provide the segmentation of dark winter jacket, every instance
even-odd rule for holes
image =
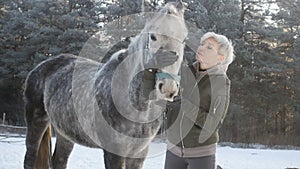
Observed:
[[[176,98],[174,102],[168,103],[167,110],[167,128],[168,142],[172,145],[176,145],[177,149],[181,149],[182,157],[185,153],[190,154],[184,150],[197,149],[217,143],[219,139],[218,130],[224,119],[228,109],[230,94],[230,81],[224,72],[214,68],[210,71],[202,72],[196,71],[196,64],[188,66],[182,66],[181,73],[181,95]],[[148,87],[154,86],[154,74],[149,72],[145,74],[145,79],[148,80]]]

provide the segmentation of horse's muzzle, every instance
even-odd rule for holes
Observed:
[[[163,80],[158,80],[156,84],[156,88],[158,91],[158,97],[161,99],[166,100],[172,102],[173,102],[175,96],[177,96],[179,92],[179,86],[177,81],[170,79],[161,79]]]

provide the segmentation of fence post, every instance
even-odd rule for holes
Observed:
[[[6,113],[4,111],[3,116],[2,121],[3,119],[2,124],[5,125],[5,119]]]

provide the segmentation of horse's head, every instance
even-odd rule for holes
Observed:
[[[180,76],[178,75],[183,58],[185,42],[188,32],[184,20],[184,7],[181,0],[176,2],[167,3],[164,8],[161,9],[145,27],[143,31],[146,40],[145,49],[144,60],[144,64],[148,64],[147,63],[151,57],[168,57],[164,54],[170,54],[175,55],[179,58],[172,64],[162,68],[153,70],[157,72],[156,74],[156,97],[162,99],[172,101],[175,96],[178,95],[179,90],[179,86]]]

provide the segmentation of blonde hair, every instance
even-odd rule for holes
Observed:
[[[225,66],[227,71],[228,66],[232,63],[235,57],[234,55],[234,51],[232,43],[226,36],[214,33],[215,32],[207,32],[201,37],[200,42],[201,43],[207,39],[211,38],[215,39],[220,46],[218,50],[218,53],[222,55],[224,55],[224,60],[221,64]]]

